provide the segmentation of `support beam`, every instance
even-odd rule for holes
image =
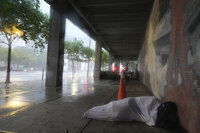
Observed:
[[[138,2],[134,1],[124,2],[115,2],[107,3],[103,2],[105,3],[101,3],[93,4],[95,3],[91,4],[89,3],[88,5],[88,3],[84,1],[84,3],[82,3],[81,2],[80,7],[106,7],[121,6],[126,6],[133,5],[144,4],[146,3],[142,2],[138,3],[139,1]]]
[[[98,1],[92,0],[83,0],[85,1],[81,0],[78,0],[78,3],[80,7],[108,7],[119,6],[134,5],[142,5],[150,3],[147,1],[138,1],[132,0],[134,1],[126,0],[119,0],[121,1],[117,0],[119,1],[113,0],[108,0],[110,1],[106,0],[102,0]]]
[[[101,34],[98,33],[95,28],[88,19],[82,12],[79,7],[75,4],[73,0],[68,0],[68,1],[77,13],[88,25],[96,35],[99,41],[100,39],[103,43],[103,44],[107,51],[112,52],[111,48],[110,48],[106,42],[104,40]]]
[[[94,79],[100,79],[101,65],[101,58],[102,46],[100,41],[96,41],[95,55],[95,59],[94,74]]]
[[[65,27],[66,19],[63,14],[59,12],[51,7],[50,11],[50,15],[49,34],[48,48],[47,59],[47,64],[46,83],[46,87],[61,87],[62,85],[63,70],[64,58],[64,45]]]

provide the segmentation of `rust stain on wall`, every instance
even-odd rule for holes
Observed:
[[[186,12],[185,13],[184,6],[184,0],[180,0],[176,1],[171,1],[172,11],[172,24],[171,43],[172,43],[171,47],[171,51],[169,57],[169,65],[167,73],[167,81],[166,100],[169,100],[174,101],[178,104],[179,108],[179,114],[182,125],[191,133],[197,133],[199,132],[198,125],[198,121],[200,113],[199,112],[199,98],[197,97],[193,97],[192,94],[192,86],[193,82],[195,79],[195,74],[193,69],[191,66],[187,66],[187,57],[189,50],[190,46],[187,40],[187,36],[185,34],[184,36],[185,21],[184,16]],[[178,85],[178,81],[180,77],[177,75],[180,69],[182,83],[179,87]]]
[[[148,26],[145,39],[139,58],[139,63],[140,79],[148,88],[152,90],[154,95],[166,101],[172,101],[176,102],[178,106],[179,114],[182,126],[190,133],[200,133],[200,68],[200,56],[199,52],[200,48],[200,26],[199,22],[200,18],[200,10],[198,13],[200,1],[190,0],[192,1],[182,0],[171,0],[170,8],[168,13],[168,17],[165,16],[161,21],[157,19],[159,15],[159,2],[163,2],[160,0],[155,0],[154,6],[152,12]],[[190,19],[196,17],[193,21]],[[161,92],[164,90],[163,95]],[[165,31],[171,29],[167,32]]]

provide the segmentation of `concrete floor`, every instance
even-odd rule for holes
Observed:
[[[72,81],[64,83],[62,92],[58,87],[56,92],[54,88],[44,88],[44,83],[40,81],[28,82],[19,82],[13,83],[7,88],[2,84],[0,84],[1,91],[0,94],[0,132],[15,133],[66,133],[64,132],[73,133],[168,133],[170,132],[154,127],[150,127],[142,123],[136,122],[109,122],[103,121],[93,120],[82,118],[83,113],[93,106],[104,104],[112,100],[116,99],[118,88],[118,82],[114,81],[100,81],[93,83],[93,80],[82,80],[77,78],[76,80],[73,79]],[[127,84],[127,90],[128,96],[133,96],[152,95],[140,82],[136,81],[128,81]]]

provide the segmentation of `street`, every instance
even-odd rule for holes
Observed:
[[[34,71],[36,72],[28,71],[29,72],[21,71],[11,71],[11,73],[10,78],[11,82],[22,81],[29,81],[38,80],[42,80],[42,71]],[[6,74],[6,72],[4,71],[0,71],[0,83],[3,82],[5,82]],[[76,72],[74,76],[77,77],[83,77],[87,75],[86,72]],[[64,72],[63,74],[63,78],[72,77],[72,73],[70,72]],[[46,74],[44,71],[44,80],[46,75]],[[92,75],[92,73],[89,74]]]
[[[21,71],[17,72],[15,71],[11,71],[10,79],[12,83],[12,81],[23,81],[38,80],[42,80],[42,71],[32,72],[27,72]],[[0,71],[0,82],[5,82],[6,74],[6,72],[4,71]]]

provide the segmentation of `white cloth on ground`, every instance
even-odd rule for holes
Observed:
[[[150,126],[154,126],[156,121],[157,115],[157,110],[158,106],[162,103],[156,97],[152,96],[143,96],[139,97],[130,97],[120,100],[112,101],[107,104],[99,106],[94,107],[90,109],[86,112],[84,113],[84,117],[89,118],[101,120],[114,121],[137,121],[144,122],[148,125]]]

